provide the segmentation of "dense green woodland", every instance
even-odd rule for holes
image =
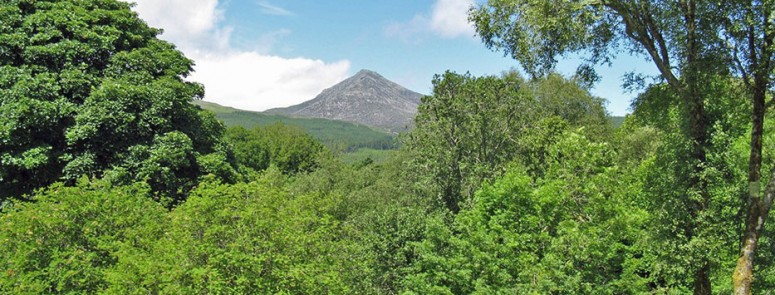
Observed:
[[[530,77],[513,72],[481,77],[447,71],[434,77],[432,94],[423,98],[414,129],[399,136],[400,147],[385,158],[348,161],[300,128],[283,124],[228,128],[211,113],[189,102],[203,97],[203,86],[184,80],[194,64],[131,12],[129,4],[113,0],[0,0],[0,294],[572,294],[766,294],[775,288],[775,242],[768,216],[775,184],[769,182],[775,159],[775,121],[765,115],[771,107],[774,2],[766,1],[489,1],[470,12],[484,45],[516,58]],[[632,112],[617,129],[610,124],[604,100],[588,93],[596,77],[591,65],[604,62],[621,49],[644,54],[660,69],[660,77],[630,76],[626,84],[638,93]],[[589,59],[576,76],[566,77],[551,72],[557,56],[573,52],[587,52]]]

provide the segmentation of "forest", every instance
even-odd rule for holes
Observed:
[[[384,158],[350,161],[298,127],[284,124],[227,128],[214,114],[190,102],[204,97],[203,85],[186,80],[194,64],[131,11],[131,4],[115,0],[7,0],[0,2],[0,294],[698,294],[768,294],[775,289],[775,243],[769,214],[775,189],[775,122],[768,115],[772,107],[775,5],[772,1],[492,0],[474,7],[469,13],[484,46],[513,57],[524,68],[486,77],[448,71],[434,76],[432,94],[423,97],[413,129],[398,136],[394,151]],[[632,73],[624,83],[637,97],[621,127],[612,125],[603,100],[588,91],[598,77],[593,69],[621,52],[643,55],[660,71],[658,78]],[[553,70],[558,58],[570,53],[586,56],[576,75],[564,77]]]

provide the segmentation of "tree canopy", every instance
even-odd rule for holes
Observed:
[[[434,77],[432,94],[422,98],[414,129],[398,137],[402,144],[379,159],[337,154],[300,128],[283,124],[227,129],[211,114],[190,103],[204,94],[202,86],[185,80],[193,64],[130,11],[130,4],[113,0],[8,0],[0,6],[0,294],[145,294],[192,293],[225,294],[624,294],[745,293],[775,289],[775,259],[772,223],[766,223],[775,189],[775,179],[760,171],[775,171],[775,120],[765,116],[771,103],[773,3],[766,1],[648,1],[492,0],[471,11],[471,17],[487,47],[500,48],[520,61],[530,76],[525,78],[515,71],[481,77],[447,71]],[[620,49],[643,53],[653,60],[662,75],[640,91],[621,127],[611,128],[603,99],[590,94],[592,69],[582,64],[578,75],[566,77],[551,71],[556,58],[571,52],[586,51],[590,63],[604,63]]]
[[[623,48],[647,56],[657,68],[661,77],[674,93],[673,98],[681,101],[679,110],[683,117],[680,128],[688,139],[689,149],[683,151],[690,155],[682,165],[688,168],[686,182],[693,191],[681,197],[692,201],[685,203],[689,214],[695,218],[706,214],[712,200],[709,184],[703,176],[708,165],[714,123],[708,112],[708,97],[712,95],[712,82],[720,76],[737,75],[746,87],[752,108],[749,118],[751,123],[748,181],[749,192],[744,206],[746,213],[739,263],[733,275],[737,294],[749,294],[753,280],[753,263],[757,245],[775,195],[775,182],[771,182],[762,190],[761,179],[762,141],[767,91],[771,90],[773,74],[773,42],[775,26],[771,17],[775,4],[770,1],[639,1],[622,0],[573,1],[492,0],[473,10],[470,19],[475,23],[478,33],[488,47],[500,49],[520,62],[531,75],[541,75],[552,69],[559,57],[572,52],[587,52],[587,64],[580,66],[580,73],[592,76],[589,64],[610,63],[611,58]],[[712,290],[708,276],[711,271],[708,263],[699,261],[695,275],[695,294],[710,294]],[[684,229],[686,235],[693,236],[707,225],[701,220],[693,220]]]
[[[132,179],[162,177],[159,173],[167,173],[182,181],[151,185],[156,190],[179,200],[201,174],[214,173],[227,180],[231,177],[227,168],[207,167],[213,158],[226,159],[228,151],[220,143],[223,125],[188,102],[203,97],[202,85],[182,80],[191,72],[193,62],[185,57],[170,44],[155,38],[161,31],[150,27],[132,12],[128,3],[112,0],[88,1],[35,1],[13,0],[0,4],[0,103],[2,118],[0,135],[0,198],[20,197],[55,181],[72,182],[80,176],[101,177],[107,170],[118,169],[121,174],[129,173]],[[185,155],[169,164],[152,159],[154,153],[163,153],[166,144],[172,144]]]
[[[433,95],[424,97],[416,119],[416,129],[408,134],[405,141],[406,148],[417,154],[416,170],[428,178],[431,185],[425,187],[433,194],[450,210],[455,212],[470,201],[476,188],[483,182],[501,174],[509,162],[521,162],[534,174],[542,174],[546,145],[555,141],[565,129],[584,127],[589,134],[602,137],[607,130],[607,119],[602,99],[593,96],[575,80],[570,80],[556,74],[541,79],[525,80],[513,71],[500,76],[473,77],[469,74],[446,73],[435,77]]]

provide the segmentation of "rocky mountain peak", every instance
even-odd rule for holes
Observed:
[[[407,89],[400,85],[385,78],[376,72],[364,69],[359,71],[353,76],[323,91],[313,99],[298,105],[279,109],[273,109],[266,112],[278,113],[302,117],[314,117],[347,121],[396,132],[403,130],[411,125],[422,95]]]

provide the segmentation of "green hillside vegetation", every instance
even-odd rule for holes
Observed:
[[[375,163],[380,164],[385,162],[389,160],[396,152],[395,150],[385,150],[366,148],[360,148],[352,152],[341,155],[341,160],[345,163],[353,164],[356,163]]]
[[[146,26],[124,1],[13,0],[0,3],[0,203],[0,294],[703,294],[766,294],[775,288],[775,237],[769,216],[775,192],[775,120],[769,114],[775,50],[747,46],[771,46],[774,34],[757,35],[746,32],[769,32],[775,6],[735,1],[680,1],[682,8],[665,1],[490,1],[472,10],[472,20],[487,46],[502,49],[522,63],[531,77],[513,71],[490,77],[447,71],[432,78],[433,93],[422,98],[414,128],[398,137],[399,147],[388,151],[363,148],[343,157],[302,128],[286,122],[254,123],[248,113],[228,129],[214,114],[239,114],[225,107],[206,111],[190,103],[202,97],[202,86],[185,80],[193,64],[170,44],[156,38],[160,31]],[[587,49],[604,63],[608,52],[629,41],[636,50],[665,49],[652,52],[664,79],[644,87],[632,104],[633,112],[615,129],[604,107],[606,101],[589,93],[590,67],[569,78],[551,71],[557,55]],[[737,56],[738,50],[754,50],[757,54]],[[672,24],[668,32],[655,24]]]
[[[610,124],[615,128],[617,128],[621,127],[624,122],[626,118],[627,117],[621,116],[610,116],[609,119]]]
[[[342,121],[314,118],[297,118],[274,114],[245,111],[223,106],[213,103],[197,100],[192,103],[212,112],[229,127],[238,126],[250,129],[256,126],[265,126],[277,123],[300,127],[331,149],[346,152],[353,151],[359,148],[383,149],[393,149],[396,145],[395,137],[387,133],[364,126]]]

